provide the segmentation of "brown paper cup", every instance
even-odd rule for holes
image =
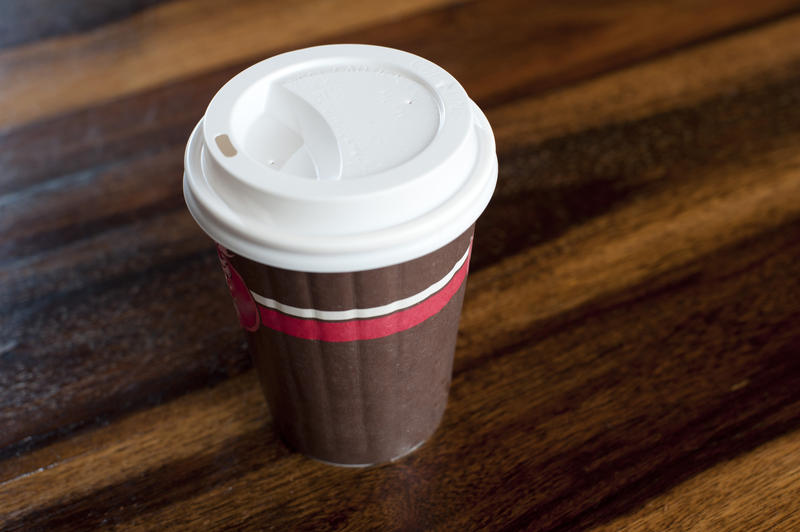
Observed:
[[[198,225],[219,245],[218,252],[277,429],[289,446],[320,460],[343,465],[367,465],[392,460],[413,450],[434,433],[446,406],[459,318],[469,262],[474,224],[492,197],[498,174],[494,138],[488,120],[457,80],[436,64],[408,52],[378,46],[343,44],[310,47],[267,58],[238,73],[216,93],[188,140],[184,162],[184,194],[188,208]]]
[[[459,319],[466,282],[473,231],[472,226],[454,241],[420,258],[384,268],[348,273],[307,273],[271,267],[237,255],[219,246],[219,257],[242,324],[248,332],[250,349],[277,429],[288,445],[311,457],[334,464],[362,466],[393,460],[414,450],[433,434],[440,422],[447,403]]]

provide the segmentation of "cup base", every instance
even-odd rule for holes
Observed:
[[[422,440],[400,454],[386,461],[372,463],[362,464],[340,463],[329,461],[309,455],[305,455],[316,461],[330,466],[352,468],[363,468],[389,464],[401,459],[411,454],[420,448],[427,440]]]

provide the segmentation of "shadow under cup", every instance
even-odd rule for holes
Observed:
[[[454,353],[472,243],[474,225],[450,243],[422,257],[393,266],[347,273],[308,273],[277,268],[255,262],[218,246],[221,263],[243,327],[248,331],[250,348],[269,407],[280,435],[291,447],[316,459],[341,465],[368,465],[389,461],[411,452],[434,433],[446,408]]]

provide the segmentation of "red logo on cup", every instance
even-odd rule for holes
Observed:
[[[226,280],[229,289],[233,299],[242,327],[249,331],[254,331],[258,329],[260,322],[259,314],[257,306],[252,296],[243,279],[230,262],[230,258],[233,257],[233,253],[217,243],[218,255]]]

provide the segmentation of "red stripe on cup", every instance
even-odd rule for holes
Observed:
[[[259,305],[262,325],[286,334],[303,339],[333,342],[347,342],[380,338],[401,332],[419,324],[441,311],[458,291],[467,276],[470,256],[449,282],[439,291],[428,298],[413,306],[391,314],[374,318],[339,321],[327,321],[294,317],[266,307]]]

